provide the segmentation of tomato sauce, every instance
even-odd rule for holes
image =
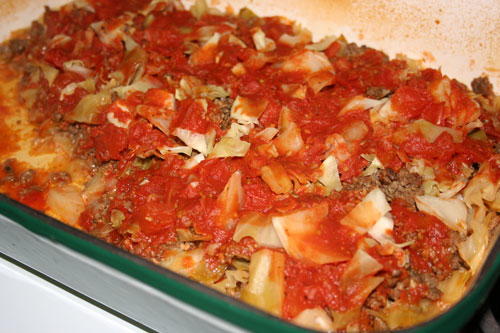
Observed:
[[[445,278],[451,271],[452,248],[451,232],[449,228],[437,218],[422,212],[416,212],[409,209],[405,204],[400,201],[395,201],[392,205],[392,213],[395,219],[394,236],[396,241],[400,243],[411,241],[415,242],[409,247],[411,266],[417,271],[421,273],[428,273],[438,271],[439,278]]]
[[[449,172],[456,175],[461,173],[463,169],[463,164],[470,166],[474,163],[481,163],[488,159],[492,153],[491,148],[478,141],[466,137],[462,143],[455,143],[451,135],[444,131],[433,143],[428,142],[422,135],[418,134],[408,136],[406,140],[403,144],[402,149],[410,156],[419,157],[431,161],[444,168]]]
[[[343,271],[344,265],[323,265],[319,267],[309,267],[292,259],[286,261],[285,276],[287,281],[285,295],[285,299],[283,311],[283,316],[288,319],[294,318],[302,311],[309,308],[328,306],[338,311],[344,311],[348,309],[346,305],[347,300],[343,297],[339,282]]]

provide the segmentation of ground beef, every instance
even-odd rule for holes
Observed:
[[[419,283],[422,283],[428,286],[428,288],[425,292],[425,293],[424,297],[433,301],[435,301],[441,298],[442,294],[442,293],[438,288],[438,282],[439,282],[436,276],[432,274],[430,274],[424,273],[426,274],[415,272],[416,271],[411,271],[412,279]]]
[[[27,88],[32,82],[33,75],[40,74],[40,69],[39,67],[32,64],[32,63],[29,62],[24,65],[23,66],[23,75],[19,83],[21,88]]]
[[[29,44],[29,41],[24,39],[12,39],[14,40],[10,40],[9,45],[10,50],[14,56],[17,55],[18,55],[24,52]]]
[[[14,57],[21,54],[38,43],[42,41],[45,34],[45,26],[37,21],[34,21],[31,26],[31,27],[27,32],[24,39],[20,38],[16,38],[9,41],[0,45],[0,60],[9,61]]]
[[[355,179],[354,180],[353,182],[349,183],[343,183],[343,189],[349,191],[368,191],[376,186],[377,186],[377,179],[376,175],[371,175],[373,176],[361,176]]]
[[[393,286],[390,286],[390,289],[389,289],[387,294],[388,298],[388,300],[393,301],[395,301],[399,299],[402,291],[409,288],[410,286],[410,280],[412,280],[408,277],[405,278],[400,280],[401,279],[395,279],[395,282]]]
[[[493,87],[491,83],[489,81],[488,77],[484,76],[485,77],[480,77],[476,78],[471,82],[471,86],[474,93],[479,94],[485,97],[488,97],[493,95]]]
[[[37,96],[37,100],[33,106],[33,107],[28,110],[28,119],[30,123],[36,124],[40,124],[48,118],[52,112],[47,112],[45,109],[46,105],[48,110],[57,110],[56,102],[51,104],[47,102],[49,98],[48,93],[45,89],[40,89]]]
[[[341,50],[340,55],[340,56],[345,57],[343,56],[348,57],[357,56],[363,54],[367,48],[366,46],[359,46],[355,43],[349,43]]]
[[[0,47],[0,59],[5,60],[3,61],[8,61],[10,60],[17,55],[21,54],[25,51],[29,44],[29,41],[24,39],[13,39],[6,43],[2,44]]]
[[[372,327],[375,332],[384,332],[389,331],[389,327],[383,319],[378,316],[373,315],[369,315],[369,323],[370,327]]]
[[[28,40],[15,38],[9,41],[8,43],[0,45],[0,58],[5,61],[9,61],[10,60],[17,55],[18,55],[24,52],[28,46],[29,43]]]
[[[45,26],[39,22],[34,20],[29,31],[29,36],[31,43],[36,43],[42,40],[45,34]]]
[[[364,306],[369,309],[371,309],[377,311],[381,310],[386,307],[387,303],[387,296],[382,293],[376,291],[372,293],[371,293],[364,303]]]
[[[75,146],[88,139],[87,138],[88,134],[85,128],[79,124],[72,124],[68,127],[67,132],[70,134],[71,140],[72,145]]]
[[[0,60],[3,61],[8,61],[11,57],[11,53],[9,48],[8,45],[4,44],[0,45]]]
[[[410,270],[410,275],[403,278],[397,277],[393,277],[387,278],[384,282],[384,286],[389,288],[387,294],[384,292],[380,292],[377,290],[368,297],[364,305],[366,308],[378,311],[384,308],[387,302],[387,298],[392,301],[396,301],[400,298],[403,291],[409,289],[414,282],[421,284],[424,284],[428,287],[423,295],[423,297],[434,301],[440,299],[442,293],[438,288],[439,280],[432,274],[427,273],[423,274]]]
[[[493,148],[495,153],[498,154],[500,154],[500,143],[495,143]]]
[[[385,97],[391,93],[391,90],[383,88],[384,87],[368,87],[365,93],[367,97],[377,99],[381,99]]]
[[[397,173],[391,169],[387,168],[377,172],[378,182],[379,186],[386,196],[389,201],[391,201],[396,198],[400,198],[409,203],[414,203],[414,199],[416,195],[422,195],[424,192],[422,186],[423,181],[420,175],[410,172],[406,169],[402,169]]]
[[[225,262],[230,263],[234,258],[238,258],[243,259],[249,261],[252,254],[257,250],[258,246],[253,239],[247,237],[237,243],[235,242],[231,242],[220,249],[224,251]]]
[[[387,168],[379,171],[371,176],[363,176],[359,177],[352,183],[346,183],[343,189],[348,190],[361,191],[365,190],[367,191],[375,187],[378,187],[384,192],[389,202],[396,198],[402,199],[411,205],[414,205],[415,201],[415,196],[423,194],[422,179],[418,174],[409,172],[407,169],[401,169],[398,173],[389,168]]]
[[[420,273],[414,270],[410,270],[412,278],[417,282],[426,284],[429,288],[432,288],[437,287],[439,281],[438,280],[434,275],[427,273]]]
[[[231,108],[234,100],[229,97],[224,97],[226,98],[218,98],[214,100],[214,103],[219,107],[220,111],[220,118],[219,125],[222,130],[225,130],[229,128],[231,124],[230,114],[231,112]]]

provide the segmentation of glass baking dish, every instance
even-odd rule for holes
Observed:
[[[0,253],[44,275],[55,282],[106,308],[116,314],[124,317],[145,329],[161,331],[175,327],[185,331],[191,331],[197,328],[205,332],[242,331],[268,332],[272,331],[289,332],[301,332],[303,329],[263,312],[196,282],[115,247],[19,203],[0,194],[0,222],[2,230],[0,234]],[[461,301],[439,316],[429,321],[400,332],[455,332],[467,322],[486,299],[490,290],[500,274],[500,243],[498,239],[493,246],[478,277]],[[150,309],[147,311],[135,311],[138,309]]]

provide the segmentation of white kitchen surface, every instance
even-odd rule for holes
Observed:
[[[0,257],[0,332],[5,333],[43,332],[58,333],[81,333],[95,333],[102,332],[111,333],[118,332],[122,333],[145,332],[135,326],[103,310],[33,274],[5,260]]]

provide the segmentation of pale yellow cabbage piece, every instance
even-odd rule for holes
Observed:
[[[335,36],[326,36],[318,42],[305,46],[306,49],[314,51],[323,51],[327,49],[331,44],[337,40],[337,37]]]
[[[446,132],[450,134],[453,138],[453,142],[459,143],[463,141],[463,135],[460,131],[450,128],[436,125],[426,120],[422,119],[418,119],[411,124],[410,127],[411,130],[420,132],[429,143],[433,143],[442,133]]]
[[[225,272],[225,278],[222,280],[212,285],[212,287],[224,293],[238,298],[240,297],[238,285],[247,285],[249,278],[249,274],[248,267],[246,270],[241,268],[236,268],[238,269],[232,270],[227,269]]]
[[[104,44],[109,45],[118,39],[123,39],[123,34],[124,24],[113,25],[111,30],[104,21],[99,21],[91,24],[90,23],[90,27],[94,30],[98,37],[100,41]]]
[[[50,87],[58,75],[59,74],[59,70],[51,66],[44,63],[38,63],[39,66],[43,73],[45,78],[48,82],[48,83]]]
[[[381,244],[393,244],[394,242],[392,235],[394,224],[392,217],[389,212],[383,216],[368,230],[368,234],[374,239],[378,241]]]
[[[400,117],[399,113],[395,111],[392,107],[392,104],[390,99],[383,104],[377,107],[374,107],[370,109],[370,120],[372,124],[374,124],[378,122],[384,123],[388,123],[392,121],[394,121],[400,118]]]
[[[366,110],[374,108],[380,107],[387,102],[388,98],[380,99],[380,100],[368,98],[362,95],[359,95],[352,98],[341,110],[338,115],[342,116],[352,111],[361,110]]]
[[[231,117],[241,124],[259,124],[258,119],[262,114],[265,110],[268,104],[268,100],[258,100],[252,99],[247,97],[237,96],[233,103],[231,110]]]
[[[221,33],[215,32],[211,37],[202,47],[198,49],[190,56],[189,61],[190,65],[201,65],[215,62],[216,50],[221,37]]]
[[[360,233],[365,233],[383,216],[391,210],[391,208],[387,201],[384,193],[377,187],[368,193],[363,200],[354,207],[340,222],[342,224],[350,227]]]
[[[151,79],[146,76],[144,76],[138,80],[135,80],[132,84],[123,86],[120,86],[112,89],[112,92],[116,92],[120,98],[124,98],[128,96],[130,93],[138,91],[142,92],[146,92],[150,89],[159,87],[157,82],[152,81]]]
[[[268,38],[262,30],[261,28],[256,28],[253,33],[252,37],[256,50],[262,52],[267,52],[272,51],[276,49],[276,44],[273,39]]]
[[[496,182],[494,182],[490,179],[495,178],[491,174],[492,172],[489,163],[485,162],[477,174],[470,181],[463,193],[464,197],[464,200],[467,204],[470,207],[474,205],[479,206],[483,206],[484,204],[483,200],[489,202],[494,201],[498,192],[500,188],[500,179]],[[499,159],[498,156],[492,163],[499,163]]]
[[[451,198],[452,199],[446,199],[428,195],[415,196],[416,204],[419,210],[438,218],[451,229],[456,231],[465,232],[467,228],[466,219],[467,221],[467,208],[463,200]]]
[[[168,258],[160,263],[163,266],[180,274],[188,277],[192,277],[196,270],[198,270],[200,265],[203,265],[204,251],[202,248],[197,248],[197,249],[185,251],[186,250],[172,250],[167,257]]]
[[[237,63],[231,68],[231,72],[235,75],[238,76],[242,76],[247,73],[245,66],[244,67],[243,63]]]
[[[471,271],[474,275],[480,268],[490,242],[490,232],[489,234],[490,223],[493,227],[499,224],[498,217],[495,212],[487,213],[488,210],[485,203],[489,203],[494,202],[500,189],[500,179],[495,182],[492,181],[493,178],[491,174],[493,172],[489,163],[499,163],[499,159],[497,155],[492,161],[485,162],[479,171],[469,183],[463,191],[464,201],[472,211],[472,216],[469,223],[469,228],[473,233],[462,243],[458,247],[461,257],[471,266]]]
[[[439,195],[440,198],[447,199],[451,198],[458,194],[467,184],[467,181],[464,179],[460,179],[452,182],[451,184],[437,183],[437,186],[440,192]]]
[[[211,158],[234,157],[241,157],[245,156],[249,149],[251,144],[249,142],[243,141],[237,138],[227,137],[222,137],[220,141],[216,143],[212,151],[209,156]]]
[[[316,93],[326,86],[333,84],[335,79],[333,67],[329,60],[323,52],[314,51],[306,49],[304,49],[285,59],[282,63],[278,64],[284,72],[300,72],[305,75],[305,79],[309,87]]]
[[[299,260],[316,264],[324,264],[345,261],[349,259],[345,254],[340,254],[333,251],[329,251],[318,244],[311,240],[310,236],[314,235],[319,229],[320,223],[325,219],[328,214],[328,203],[322,203],[312,206],[311,208],[303,209],[287,215],[277,216],[273,216],[272,221],[273,225],[283,246],[289,255]]]
[[[292,322],[298,325],[311,329],[330,332],[334,330],[333,320],[328,315],[325,310],[319,307],[309,309],[305,309],[294,318],[293,318]]]
[[[70,60],[63,63],[63,66],[64,70],[76,73],[84,77],[88,77],[92,72],[90,69],[86,68],[82,60],[74,59],[76,60]]]
[[[328,137],[326,141],[326,145],[328,148],[328,154],[333,154],[335,157],[338,163],[342,163],[351,157],[351,153],[349,149],[348,143],[343,136],[337,133],[334,133]]]
[[[274,193],[281,194],[287,193],[291,192],[293,188],[293,184],[290,177],[283,166],[277,162],[272,161],[269,165],[263,166],[261,169],[261,176],[263,180],[270,188]]]
[[[233,235],[233,240],[238,242],[245,237],[250,237],[254,239],[258,245],[273,248],[282,248],[281,242],[273,226],[271,217],[255,212],[251,212],[241,218],[237,225]]]
[[[265,311],[277,316],[281,316],[284,297],[285,283],[284,279],[285,255],[282,253],[268,249],[261,249],[251,256],[249,272],[250,272],[249,282],[242,292],[241,297],[242,300]]]
[[[280,155],[290,156],[300,151],[304,146],[304,142],[301,135],[300,127],[294,122],[292,117],[291,110],[285,107],[281,110],[280,119],[279,134],[273,141]]]
[[[196,0],[189,10],[194,17],[199,20],[208,10],[208,6],[205,0]]]
[[[200,163],[205,159],[205,156],[201,153],[200,153],[193,156],[185,162],[184,167],[186,169],[191,169],[198,165]]]
[[[161,107],[156,107],[141,105],[139,105],[136,109],[139,114],[144,117],[153,125],[162,131],[164,134],[169,135],[170,133],[170,125],[174,116],[175,106],[175,99],[173,93],[166,93],[163,98]],[[158,99],[157,102],[161,102]]]
[[[76,225],[81,214],[85,208],[85,204],[82,197],[81,191],[78,187],[71,185],[64,185],[52,188],[47,193],[47,197],[46,202],[48,207],[47,214],[53,217],[63,221],[71,225]]]
[[[365,138],[369,131],[368,127],[366,125],[363,121],[353,121],[342,131],[342,135],[344,139],[348,142],[356,142],[361,140]]]
[[[346,286],[345,290],[345,294],[350,298],[352,303],[359,304],[363,304],[368,296],[384,281],[384,277],[371,276],[367,276],[359,280],[358,280],[351,284]]]
[[[215,85],[208,84],[204,84],[203,81],[193,76],[183,76],[179,82],[179,87],[175,91],[175,98],[178,100],[183,100],[189,97],[196,98],[206,98],[212,100],[219,98],[227,98],[230,94],[224,87]]]
[[[72,95],[75,91],[79,87],[84,89],[92,93],[95,91],[95,80],[92,78],[90,78],[80,82],[74,82],[69,84],[62,89],[60,93],[60,97],[59,100],[63,100],[66,95]]]
[[[340,179],[337,163],[335,157],[330,155],[323,162],[320,167],[321,175],[317,180],[326,187],[327,191],[328,196],[333,190],[338,191],[342,190],[342,185]]]
[[[463,242],[458,247],[460,255],[467,263],[470,267],[471,272],[474,274],[478,272],[485,258],[486,251],[488,247],[490,239],[487,224],[485,220],[486,216],[486,206],[481,206],[474,208],[471,220],[469,226],[473,233]]]
[[[73,110],[66,115],[66,120],[71,121],[84,123],[91,124],[95,124],[98,122],[95,118],[100,108],[111,103],[111,95],[110,91],[103,91],[96,94],[92,94],[84,96],[79,102]]]
[[[333,321],[333,332],[336,332],[338,330],[344,329],[349,328],[349,324],[354,321],[359,317],[360,312],[360,308],[355,308],[344,312],[336,311],[331,311],[332,316],[334,320]],[[352,332],[348,329],[345,331],[350,332]]]
[[[438,284],[438,288],[443,292],[440,301],[450,305],[454,303],[460,299],[467,289],[468,282],[469,282],[472,275],[470,270],[458,270],[453,272],[452,272],[451,276]]]
[[[347,267],[342,275],[341,280],[342,285],[346,286],[354,281],[358,281],[368,276],[373,275],[383,268],[383,265],[381,264],[375,259],[362,249],[358,249],[354,255],[348,263]]]
[[[361,154],[361,157],[370,162],[370,164],[362,173],[363,176],[369,176],[374,174],[380,169],[384,169],[384,166],[375,154]]]
[[[232,175],[226,184],[224,189],[219,196],[217,200],[217,203],[220,209],[220,213],[218,218],[218,222],[221,227],[227,230],[233,228],[236,222],[236,219],[238,215],[238,212],[244,201],[244,192],[241,181],[242,180],[242,176],[240,171],[235,171]]]
[[[185,276],[213,287],[214,282],[222,278],[225,271],[226,266],[222,265],[214,270],[208,268],[205,259],[204,261],[206,249],[200,247],[188,250],[180,249],[175,249],[167,250],[165,254],[166,259],[160,262],[159,264],[167,268]]]
[[[215,145],[212,151],[209,156],[211,158],[236,157],[241,157],[245,156],[249,149],[251,145],[249,142],[239,139],[243,136],[248,135],[253,125],[249,124],[244,125],[236,123],[232,123],[230,128],[224,136]]]
[[[161,146],[157,148],[160,154],[164,155],[169,154],[184,154],[188,156],[192,155],[192,148],[188,146],[173,146],[173,147],[164,145],[166,146]]]
[[[284,92],[290,96],[294,98],[301,99],[305,99],[307,95],[307,87],[306,85],[298,84],[282,84],[281,87]]]
[[[279,130],[273,127],[268,127],[266,128],[265,128],[256,134],[255,137],[260,139],[266,142],[268,142],[270,141],[278,134]]]
[[[106,188],[106,168],[99,168],[97,172],[85,185],[85,187],[82,193],[82,198],[86,206],[90,204],[101,197],[101,195],[105,192]]]
[[[230,129],[229,129],[225,135],[225,137],[240,139],[241,137],[249,134],[251,129],[252,129],[252,125],[248,124],[244,125],[236,123],[231,123]]]
[[[214,143],[215,137],[215,132],[213,129],[206,133],[197,133],[190,130],[178,127],[174,130],[173,134],[183,141],[186,145],[196,150],[206,156],[212,151]]]
[[[91,4],[87,1],[85,0],[75,0],[77,1],[73,1],[73,6],[74,4],[75,8],[84,9],[91,12],[95,12],[95,10]]]
[[[439,312],[443,310],[435,306],[430,306],[429,308],[423,309],[422,307],[415,305],[398,302],[389,305],[383,312],[381,316],[390,329],[393,330],[404,327],[412,326],[418,324],[427,320],[438,314]]]
[[[294,55],[286,59],[281,65],[281,69],[286,72],[291,72],[300,71],[308,73],[313,73],[323,71],[333,71],[333,67],[332,65],[324,53],[321,52],[308,50],[302,50]]]
[[[286,33],[281,35],[279,39],[279,42],[287,45],[292,47],[296,47],[302,44],[302,45],[307,44],[311,42],[312,36],[311,32],[307,29],[301,27],[301,25],[294,21],[293,28],[293,34],[291,35]]]

